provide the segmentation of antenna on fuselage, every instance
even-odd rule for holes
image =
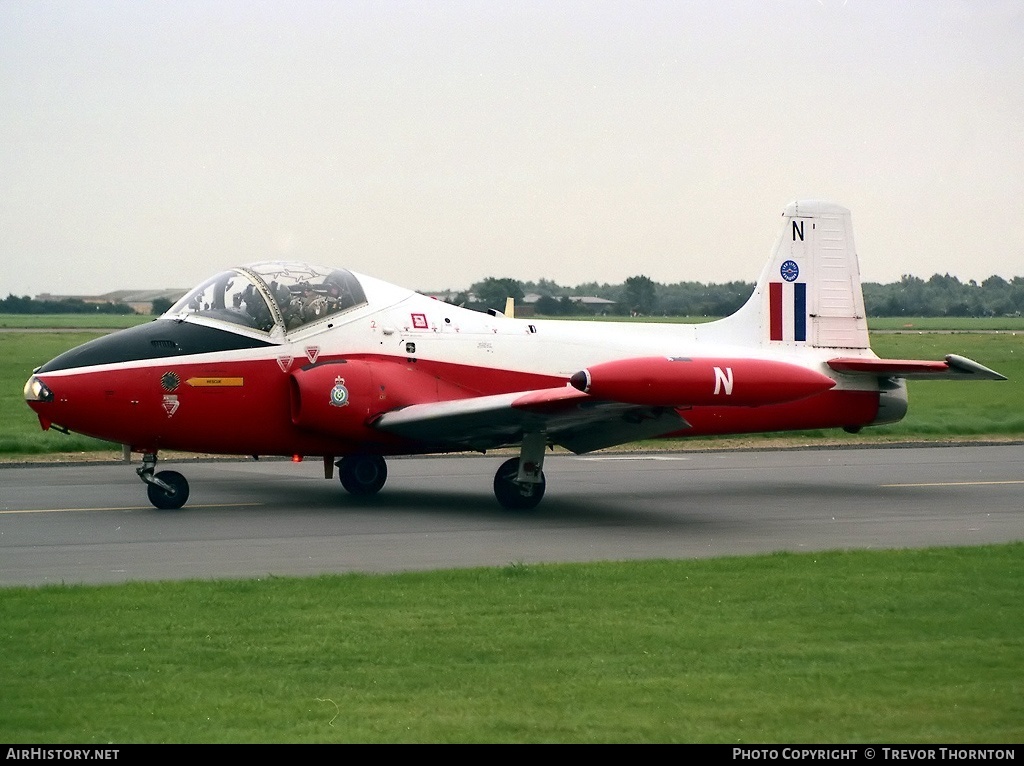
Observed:
[[[499,316],[503,316],[507,318],[514,318],[514,299],[511,297],[507,297],[505,307],[503,312],[492,308],[486,310],[488,314],[495,317]]]

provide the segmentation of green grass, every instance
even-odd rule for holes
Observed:
[[[1020,608],[1024,544],[976,548],[790,555],[699,561],[527,566],[383,576],[351,575],[298,579],[11,588],[0,590],[0,672],[3,678],[0,739],[22,743],[504,742],[780,742],[1015,743],[1024,738],[1024,612]],[[944,438],[948,435],[1024,435],[1024,337],[1004,334],[911,335],[875,335],[875,350],[884,357],[938,359],[950,352],[972,357],[1010,377],[1005,383],[910,382],[911,410],[903,424],[874,430],[881,439]],[[21,393],[31,368],[99,333],[67,332],[0,333],[0,451],[90,450],[106,443],[41,432]]]
[[[942,359],[946,353],[954,353],[974,359],[1006,376],[1007,381],[908,381],[909,410],[905,419],[898,424],[869,429],[881,436],[920,437],[964,435],[1024,436],[1024,332],[1017,334],[918,334],[873,335],[871,344],[878,355],[889,358]]]
[[[1024,544],[973,548],[773,555],[751,558],[528,566],[380,576],[347,575],[313,578],[4,589],[0,603],[0,644],[4,681],[0,740],[25,743],[496,742],[767,742],[1016,743],[1024,737],[1024,615]]]
[[[868,317],[869,329],[873,331],[896,332],[1024,332],[1024,317],[995,317],[987,318],[965,317]],[[538,315],[537,319],[574,320],[581,319],[608,322],[629,322],[638,323],[657,322],[680,323],[703,323],[715,320],[721,317],[697,316],[675,316],[671,317],[653,316],[626,317],[620,316],[565,316],[551,317]]]
[[[152,321],[156,317],[144,315],[98,314],[0,314],[0,328],[25,329],[31,328],[86,329],[100,328],[109,330],[125,328]]]
[[[941,360],[949,353],[969,357],[1006,376],[1007,381],[907,381],[909,408],[904,419],[892,425],[869,427],[853,437],[838,431],[800,431],[787,434],[756,434],[744,437],[745,444],[785,438],[807,442],[827,440],[845,442],[872,442],[947,440],[959,438],[1024,438],[1024,334],[1003,333],[999,334],[959,332],[953,333],[873,333],[871,340],[874,351],[883,358]],[[710,445],[735,442],[734,436],[707,440]]]
[[[989,318],[965,317],[881,317],[875,318],[869,317],[868,322],[870,330],[878,330],[912,332],[923,331],[978,332],[1010,331],[1024,332],[1024,317],[993,317]]]
[[[26,405],[24,398],[24,386],[33,369],[69,349],[100,336],[104,332],[86,332],[66,330],[57,330],[50,332],[0,332],[0,454],[35,454],[70,451],[92,451],[112,448],[110,443],[75,434],[66,435],[51,431],[42,431],[35,413]]]
[[[979,437],[1020,438],[1024,436],[1024,332],[987,333],[958,331],[952,333],[882,332],[872,335],[873,348],[881,357],[941,360],[948,352],[970,357],[1009,377],[1003,382],[909,381],[910,408],[906,419],[894,425],[870,428],[853,438],[838,431],[795,432],[786,438],[805,440],[840,439],[846,441],[947,439],[951,437]],[[0,454],[20,455],[117,449],[113,444],[77,435],[42,432],[34,414],[24,403],[23,387],[32,369],[64,351],[103,333],[56,329],[52,331],[0,332]],[[721,444],[732,437],[675,443],[682,447]],[[748,437],[755,442],[780,438],[776,434]]]
[[[621,322],[641,324],[650,322],[690,324],[694,323],[698,324],[713,321],[719,318],[710,316],[661,316],[655,315],[651,316],[591,315],[568,315],[550,316],[537,314],[531,317],[544,320],[565,321]],[[526,316],[517,315],[517,318],[530,319]]]
[[[868,321],[871,330],[908,332],[929,331],[974,332],[1024,332],[1024,317],[994,317],[988,318],[958,317],[870,317]],[[0,314],[0,328],[23,329],[119,329],[153,321],[156,317],[144,315],[71,314]],[[574,317],[537,317],[547,319],[589,319],[601,321],[697,323],[712,321],[718,317],[697,316],[665,317],[578,316]]]

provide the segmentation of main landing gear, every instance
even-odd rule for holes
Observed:
[[[503,463],[495,474],[493,486],[496,499],[503,508],[514,511],[531,510],[537,507],[544,495],[546,483],[543,473],[539,473],[539,480],[526,482],[519,479],[520,469],[520,458],[511,458]]]
[[[500,466],[494,476],[493,487],[496,499],[503,508],[514,511],[530,510],[537,507],[545,493],[546,482],[542,469],[546,445],[546,436],[542,432],[524,435],[519,457],[509,458]],[[370,454],[355,454],[335,460],[331,457],[324,457],[325,478],[332,478],[334,466],[338,468],[341,485],[351,494],[365,497],[378,493],[386,482],[388,470],[383,456]],[[170,510],[182,508],[189,498],[189,484],[183,475],[176,471],[156,472],[157,454],[152,452],[143,454],[142,465],[136,471],[141,480],[146,483],[149,500],[157,509]]]
[[[175,471],[163,471],[155,473],[157,458],[156,453],[144,453],[143,458],[143,464],[136,471],[140,478],[148,485],[147,489],[150,502],[158,509],[167,510],[179,509],[185,504],[189,495],[189,484],[183,475]]]
[[[542,469],[546,445],[546,435],[542,432],[524,435],[519,457],[507,459],[495,473],[493,485],[495,497],[504,509],[516,511],[531,510],[539,504],[545,493],[546,482]],[[350,494],[366,497],[377,493],[385,484],[387,477],[387,464],[382,456],[371,454],[354,454],[335,460],[329,456],[324,459],[325,478],[333,478],[333,468],[338,467],[341,484]]]
[[[542,469],[546,444],[546,435],[542,432],[524,434],[519,457],[509,459],[500,466],[495,475],[493,484],[495,496],[501,506],[509,511],[531,510],[537,507],[544,495],[546,482]]]

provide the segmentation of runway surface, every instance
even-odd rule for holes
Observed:
[[[386,572],[552,562],[703,557],[783,551],[970,545],[1024,540],[1024,445],[619,454],[553,455],[546,460],[547,494],[536,511],[513,513],[500,509],[490,490],[494,472],[507,455],[389,459],[389,480],[379,495],[364,500],[346,494],[337,480],[326,481],[318,459],[298,464],[281,461],[160,462],[159,470],[175,468],[191,481],[190,502],[180,511],[158,511],[150,506],[133,464],[78,464],[0,468],[0,586],[176,579],[243,578],[349,572]]]

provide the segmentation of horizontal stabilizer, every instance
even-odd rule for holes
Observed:
[[[1007,380],[1004,376],[970,359],[951,354],[945,357],[944,361],[877,359],[870,359],[854,357],[832,359],[827,362],[828,366],[835,371],[847,374],[860,374],[922,380],[956,379]]]

